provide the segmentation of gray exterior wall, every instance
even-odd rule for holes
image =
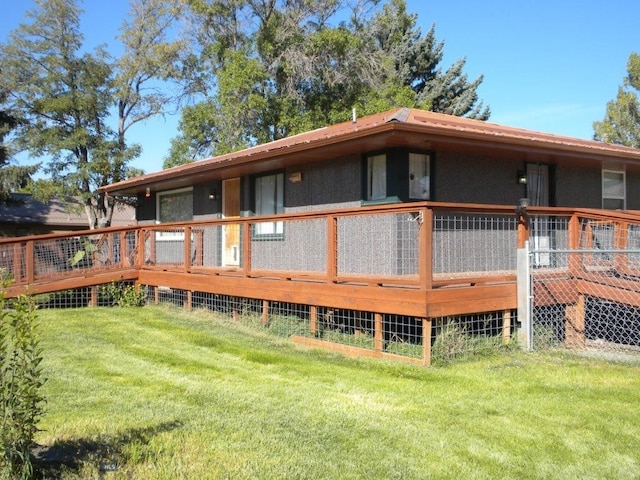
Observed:
[[[627,172],[626,178],[627,182],[627,209],[640,210],[640,173],[634,172]]]
[[[578,168],[567,166],[559,166],[555,168],[556,183],[555,190],[556,206],[571,207],[601,208],[602,204],[602,170],[599,168]]]
[[[524,166],[522,163],[509,160],[466,155],[445,152],[436,154],[432,170],[434,177],[434,193],[432,200],[444,202],[477,203],[515,205],[525,194],[524,186],[517,184],[517,175],[519,170],[523,170]]]
[[[359,206],[361,204],[362,188],[361,161],[360,157],[351,157],[332,161],[309,165],[299,168],[288,169],[285,173],[285,212],[290,213],[306,211],[318,211],[335,208]],[[294,184],[288,180],[289,176],[298,171],[302,174],[302,181]]]

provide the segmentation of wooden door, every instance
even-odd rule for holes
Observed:
[[[223,241],[223,266],[239,266],[240,262],[240,228],[239,224],[228,224],[224,226]],[[223,217],[227,219],[240,218],[240,177],[223,181],[223,194],[222,201]]]

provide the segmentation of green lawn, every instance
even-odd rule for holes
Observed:
[[[328,353],[304,349],[268,335],[201,312],[188,314],[181,310],[149,307],[137,309],[109,309],[49,310],[39,312],[47,381],[44,393],[48,401],[38,437],[47,478],[224,479],[412,479],[640,478],[640,367],[578,358],[520,353],[432,369],[372,360],[352,360]]]

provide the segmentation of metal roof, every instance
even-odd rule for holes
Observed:
[[[398,146],[428,150],[441,150],[507,156],[516,160],[567,163],[609,162],[640,169],[640,151],[629,147],[505,126],[493,123],[410,108],[401,108],[325,127],[231,153],[136,177],[101,188],[101,191],[114,195],[140,193],[148,187],[160,190],[190,185],[201,182],[261,172],[307,162],[319,161]]]

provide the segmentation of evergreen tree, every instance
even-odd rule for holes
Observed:
[[[31,176],[36,173],[39,168],[39,164],[28,166],[20,166],[11,163],[11,157],[8,146],[5,143],[5,138],[17,125],[17,120],[5,110],[0,110],[0,203],[6,202],[9,198],[11,193],[25,189],[31,180]],[[0,97],[6,98],[6,95],[0,94]],[[0,104],[4,103],[0,100]]]
[[[627,65],[627,74],[623,81],[623,85],[619,87],[616,99],[607,103],[605,118],[601,121],[594,122],[594,139],[610,143],[640,148],[640,101],[638,95],[640,91],[640,55],[632,53],[629,58]]]
[[[29,21],[10,33],[8,42],[0,47],[0,86],[8,93],[7,104],[20,119],[14,131],[16,146],[34,156],[47,158],[44,169],[47,179],[40,179],[34,186],[34,193],[42,200],[72,196],[82,198],[90,227],[109,226],[115,205],[112,200],[96,193],[97,188],[142,173],[128,165],[140,154],[140,146],[127,144],[126,133],[132,125],[163,113],[164,108],[174,100],[160,91],[158,83],[171,77],[179,45],[166,41],[165,34],[179,13],[179,0],[132,0],[131,19],[123,24],[121,37],[124,49],[122,56],[113,60],[102,46],[86,52],[80,26],[81,10],[78,5],[80,0],[35,0],[36,7],[26,15]]]

